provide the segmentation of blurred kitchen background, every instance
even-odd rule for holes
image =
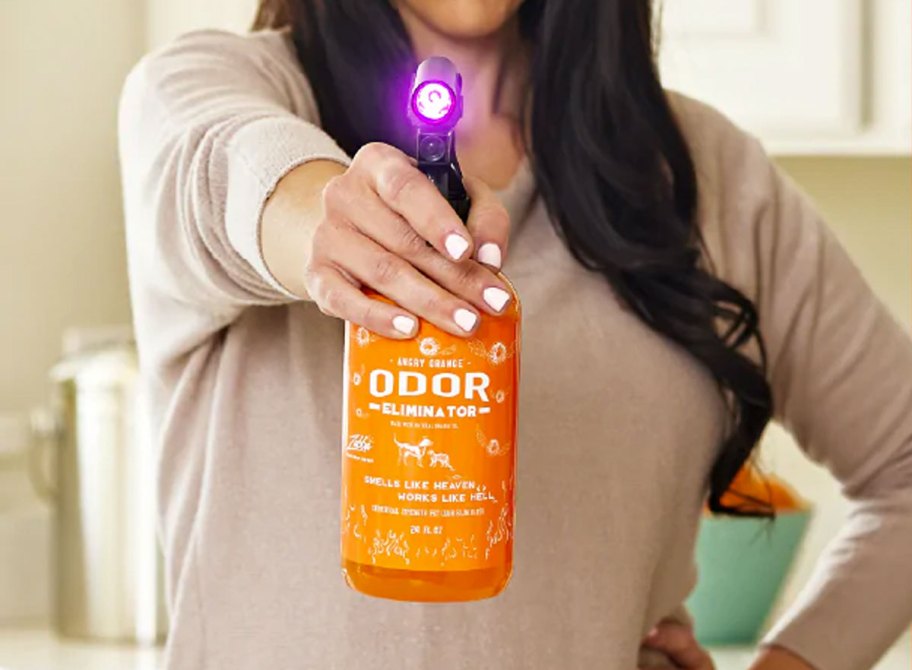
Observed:
[[[108,355],[98,374],[113,376],[126,394],[131,361],[121,328],[130,321],[116,147],[115,120],[119,90],[127,72],[143,53],[190,29],[206,26],[242,30],[250,23],[256,0],[70,0],[66,1],[2,0],[0,7],[0,201],[4,206],[0,237],[0,511],[0,669],[155,668],[160,653],[74,641],[50,632],[61,579],[79,581],[79,575],[51,576],[62,533],[89,532],[78,524],[103,524],[90,532],[105,535],[104,523],[133,525],[121,518],[72,520],[74,510],[59,510],[76,529],[54,524],[54,504],[38,497],[28,476],[33,423],[47,435],[64,417],[33,411],[48,406],[54,384],[47,375],[66,350],[83,364],[97,364],[100,351]],[[910,0],[664,0],[663,72],[667,85],[716,105],[762,139],[780,164],[813,198],[880,296],[907,328],[912,327],[912,7]],[[799,591],[820,552],[846,515],[849,506],[825,471],[805,461],[786,433],[773,427],[764,441],[762,463],[809,502],[812,518],[794,564],[786,559],[782,589],[773,575],[769,598],[779,612]],[[79,500],[52,494],[50,499],[96,511],[126,505],[113,486],[85,486]],[[69,448],[108,450],[145,448],[121,422],[118,429]],[[53,447],[31,459],[32,474],[54,486],[79,474],[54,468]],[[119,612],[130,639],[155,639],[155,614]],[[146,598],[116,592],[101,595],[135,607],[156,608],[155,583],[140,586]],[[746,668],[747,650],[718,651],[719,668]],[[909,668],[908,643],[898,645],[879,668]],[[130,460],[128,476],[152,478],[147,461]],[[116,406],[103,411],[129,411],[130,397],[111,395]],[[88,461],[83,477],[106,464]],[[157,579],[147,562],[143,579]],[[69,599],[89,598],[85,587]],[[56,465],[76,468],[68,459]]]

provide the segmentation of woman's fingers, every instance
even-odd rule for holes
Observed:
[[[407,156],[396,148],[380,143],[364,145],[355,158],[364,168],[372,187],[386,205],[405,219],[416,232],[442,254],[456,262],[470,257],[473,250],[472,238],[455,212],[425,175],[412,165]]]
[[[430,322],[444,330],[458,336],[465,336],[474,332],[479,322],[478,312],[470,303],[455,296],[419,272],[411,263],[368,238],[355,228],[348,226],[334,226],[325,230],[317,242],[321,248],[321,257],[353,277],[358,281],[392,300],[406,311]]]
[[[512,299],[512,294],[502,280],[492,273],[489,268],[473,260],[469,260],[456,265],[435,252],[434,254],[414,260],[414,264],[421,272],[452,293],[464,296],[477,307],[495,315],[503,313]]]
[[[400,307],[369,298],[340,273],[336,268],[325,265],[309,270],[307,281],[309,294],[324,314],[353,322],[385,337],[397,339],[405,339],[415,336],[418,324],[416,318]]]
[[[475,242],[475,259],[479,262],[498,270],[502,267],[508,243],[510,224],[508,213],[492,190],[479,179],[465,176],[464,181],[472,202],[467,226]]]
[[[503,280],[490,269],[471,259],[457,263],[442,255],[433,248],[399,215],[391,210],[375,195],[366,194],[351,203],[349,214],[352,219],[362,221],[359,230],[382,247],[406,260],[426,276],[453,294],[466,300],[478,308],[493,314],[502,313],[511,299],[511,294]]]
[[[654,628],[643,641],[644,645],[658,650],[664,653],[679,667],[688,670],[714,670],[714,665],[711,657],[699,644],[695,638],[691,627],[675,622],[663,621]]]
[[[348,171],[328,182],[322,191],[324,219],[312,238],[311,269],[329,265],[350,286],[359,282],[389,298],[411,314],[424,319],[453,334],[461,337],[474,333],[479,321],[479,309],[495,315],[505,311],[513,295],[496,271],[502,263],[509,232],[508,215],[494,194],[480,180],[468,179],[466,184],[473,201],[467,227],[430,181],[396,148],[378,143],[365,145],[356,155]],[[369,327],[358,318],[343,317]],[[323,308],[320,297],[308,291]],[[392,314],[384,311],[383,318],[388,320]],[[355,309],[347,300],[346,309]],[[477,250],[472,235],[479,240]],[[328,312],[339,311],[329,306]]]

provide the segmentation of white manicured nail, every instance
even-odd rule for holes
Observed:
[[[470,243],[463,237],[455,233],[451,233],[445,240],[445,247],[449,255],[455,260],[459,260],[468,248]]]
[[[478,249],[477,256],[477,260],[482,263],[499,269],[502,263],[502,256],[501,251],[498,245],[494,243],[485,243]]]
[[[509,301],[510,300],[510,296],[508,292],[502,289],[495,287],[488,287],[483,290],[483,299],[492,309],[498,312],[501,312]]]
[[[392,318],[393,327],[399,332],[405,335],[411,335],[414,331],[416,324],[415,320],[410,317],[402,315],[398,315]]]
[[[467,332],[471,332],[477,321],[477,317],[473,312],[459,307],[454,314],[454,320],[461,329]]]

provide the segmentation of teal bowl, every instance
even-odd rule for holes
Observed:
[[[697,542],[696,555],[699,576],[698,585],[686,603],[695,621],[695,631],[698,641],[704,645],[749,645],[757,642],[796,557],[811,516],[810,510],[779,512],[773,522],[764,519],[707,517],[702,520]]]

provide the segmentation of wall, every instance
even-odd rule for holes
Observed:
[[[41,401],[45,394],[44,374],[59,353],[61,331],[65,326],[115,323],[129,321],[116,147],[116,104],[123,77],[142,49],[142,5],[134,0],[70,0],[52,3],[24,0],[0,1],[0,81],[3,87],[0,108],[0,218],[0,412],[23,411]]]
[[[780,160],[780,165],[787,170],[816,201],[820,210],[860,267],[871,285],[907,329],[912,328],[912,163],[908,158],[881,159],[833,159],[791,158]],[[798,562],[783,595],[779,611],[795,596],[813,568],[816,557],[838,530],[848,511],[848,504],[840,494],[838,486],[825,470],[807,461],[783,429],[774,426],[768,433],[763,445],[762,462],[791,483],[815,505],[815,515]]]
[[[152,47],[158,46],[185,32],[196,29],[216,26],[222,29],[243,32],[251,25],[259,0],[153,0],[147,3],[147,20],[146,35],[147,43]]]

